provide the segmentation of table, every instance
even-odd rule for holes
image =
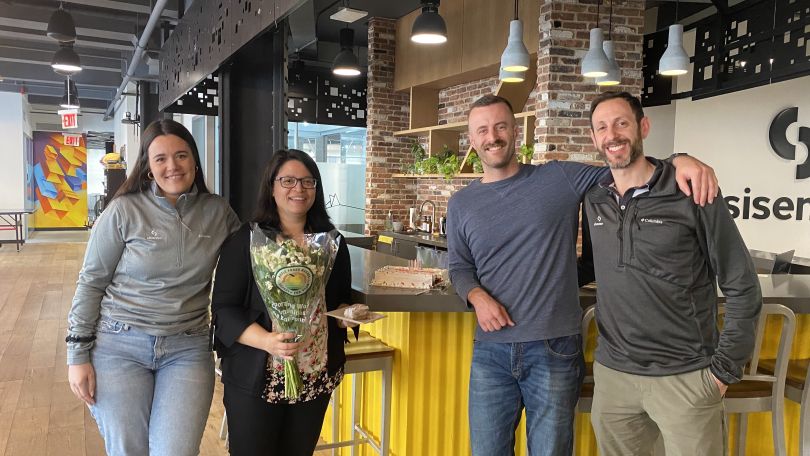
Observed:
[[[15,230],[15,240],[0,240],[0,246],[6,242],[15,242],[17,249],[19,253],[21,245],[25,243],[24,236],[24,227],[22,223],[23,217],[24,215],[33,213],[34,209],[0,209],[0,230]]]

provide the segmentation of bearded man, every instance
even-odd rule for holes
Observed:
[[[597,285],[596,318],[599,332],[594,365],[594,395],[591,418],[601,455],[608,456],[650,454],[660,432],[668,455],[726,455],[722,398],[729,384],[739,382],[754,347],[755,325],[763,302],[753,262],[722,197],[704,207],[694,205],[678,190],[672,165],[644,155],[643,142],[650,130],[650,120],[644,116],[640,100],[626,92],[605,92],[593,101],[590,113],[592,142],[610,168],[610,175],[587,193],[585,203]],[[723,330],[717,331],[717,283],[727,299]]]

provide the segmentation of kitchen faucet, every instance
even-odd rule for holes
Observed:
[[[436,218],[435,220],[436,207],[434,202],[430,200],[425,200],[421,205],[419,210],[420,214],[424,214],[424,209],[426,204],[430,204],[432,208],[432,213],[429,226],[428,232],[431,233],[433,232],[433,228]]]

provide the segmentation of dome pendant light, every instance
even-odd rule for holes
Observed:
[[[420,44],[440,44],[447,41],[447,33],[445,21],[438,12],[439,0],[422,0],[422,11],[413,24],[411,35],[411,41]]]
[[[507,44],[501,57],[501,69],[511,72],[522,72],[528,70],[530,63],[530,56],[526,47],[523,41],[523,26],[518,17],[518,0],[515,0],[515,14],[514,19],[510,23],[510,31]]]
[[[690,60],[688,55],[683,47],[683,25],[677,23],[678,19],[678,13],[679,1],[676,1],[676,14],[675,23],[669,27],[667,47],[659,62],[659,74],[667,76],[676,76],[688,73]]]
[[[606,76],[608,72],[609,62],[603,48],[603,34],[602,29],[598,27],[599,9],[600,1],[597,5],[597,18],[596,27],[590,30],[590,42],[589,49],[583,59],[581,66],[581,75],[593,78]]]
[[[78,97],[78,92],[74,81],[73,81],[68,77],[65,81],[65,93],[62,99],[60,106],[65,109],[79,109],[80,105]]]
[[[77,73],[82,70],[80,59],[77,53],[74,51],[71,43],[61,43],[60,48],[54,55],[51,64],[54,71],[58,74],[69,76]]]
[[[608,40],[603,43],[603,49],[608,59],[609,65],[607,75],[595,79],[598,86],[610,86],[619,85],[621,82],[621,71],[615,58],[614,46],[612,39],[612,3],[611,1],[610,14],[610,18]]]
[[[333,74],[341,76],[359,76],[361,73],[357,58],[353,51],[353,47],[354,31],[348,27],[340,30],[340,42],[341,50],[334,59],[332,68]]]
[[[64,10],[61,1],[59,8],[53,12],[49,20],[47,28],[47,36],[60,42],[74,42],[76,39],[76,34],[75,25],[72,16],[68,12]]]

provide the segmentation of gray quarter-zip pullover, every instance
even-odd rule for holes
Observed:
[[[98,219],[93,227],[68,320],[68,335],[87,337],[93,335],[100,314],[156,336],[172,335],[207,324],[209,320],[209,295],[213,272],[221,245],[226,237],[239,227],[239,220],[226,201],[217,195],[197,192],[195,188],[179,197],[174,207],[154,185],[151,191],[124,195],[114,199]],[[69,342],[68,347],[68,364],[88,363],[92,342]]]

